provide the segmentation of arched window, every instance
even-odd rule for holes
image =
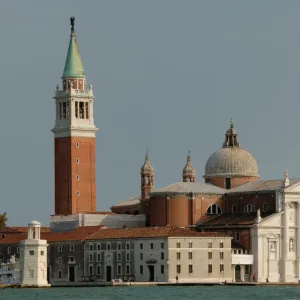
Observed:
[[[207,214],[220,214],[222,213],[221,209],[218,205],[214,204],[210,206],[209,207],[207,210]]]
[[[244,208],[244,212],[255,212],[256,210],[254,206],[250,204],[247,204]]]

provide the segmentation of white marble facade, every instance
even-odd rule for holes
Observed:
[[[254,262],[252,271],[252,275],[256,277],[258,282],[299,282],[300,278],[300,182],[290,186],[287,176],[280,190],[276,191],[276,206],[278,212],[262,219],[258,210],[257,222],[251,230],[252,242],[252,252],[254,256]]]

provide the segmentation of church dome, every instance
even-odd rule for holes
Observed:
[[[231,120],[230,129],[225,133],[226,138],[222,148],[217,151],[210,156],[206,164],[205,169],[205,173],[204,178],[225,177],[259,177],[259,172],[258,165],[254,157],[247,151],[241,148],[237,139],[238,135],[236,131],[233,127],[233,124]]]

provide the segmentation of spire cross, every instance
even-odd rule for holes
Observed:
[[[72,17],[70,18],[71,28],[71,32],[73,33],[74,32],[75,18],[76,17]]]

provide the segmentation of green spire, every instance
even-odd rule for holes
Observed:
[[[80,54],[76,40],[76,37],[74,27],[75,18],[71,17],[70,19],[71,23],[71,33],[68,51],[67,55],[63,74],[63,78],[66,77],[85,77],[83,66]]]

